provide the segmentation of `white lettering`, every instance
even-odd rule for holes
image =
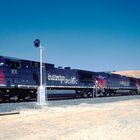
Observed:
[[[127,81],[120,81],[120,85],[125,86],[129,86],[131,84]]]
[[[64,76],[58,75],[54,75],[48,74],[48,80],[53,81],[60,81],[61,84],[65,83],[66,84],[77,84],[77,79],[74,77],[69,78],[69,79]]]

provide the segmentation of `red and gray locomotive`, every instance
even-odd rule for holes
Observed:
[[[127,94],[128,96],[128,94],[132,95],[133,93],[133,95],[138,94],[140,93],[140,88],[139,90],[140,84],[140,79],[131,77],[124,76],[122,75],[116,74],[105,72],[99,72],[95,82],[96,84],[97,89],[98,89],[96,93],[97,96],[107,96],[107,95],[109,96],[119,94],[123,95]]]

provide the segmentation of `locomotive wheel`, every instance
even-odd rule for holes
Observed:
[[[87,95],[90,99],[91,98],[93,97],[93,93],[89,92],[88,91]]]
[[[29,95],[25,97],[24,100],[26,101],[30,101],[31,100],[31,96]]]
[[[19,97],[16,95],[15,95],[11,97],[10,100],[15,102],[19,100]]]
[[[0,97],[0,104],[3,100],[2,97]]]
[[[92,92],[91,94],[88,94],[89,99],[90,98],[94,97],[93,96]]]
[[[88,96],[88,95],[85,91],[82,96],[83,98],[87,98]]]
[[[106,91],[105,93],[104,91],[103,96],[106,97],[107,95]]]
[[[97,97],[97,93],[95,91],[93,94],[94,99],[95,98]]]
[[[111,92],[109,92],[109,96],[111,96]]]
[[[8,101],[9,103],[10,99],[4,96],[3,95],[2,102],[6,103]]]
[[[0,103],[3,102],[4,95],[3,92],[0,92]]]

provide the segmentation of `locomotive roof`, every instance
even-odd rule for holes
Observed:
[[[22,61],[35,62],[40,63],[37,61],[29,60],[16,58],[16,57],[3,56],[0,56],[0,58],[8,59],[12,61]],[[45,64],[54,66],[54,64],[48,63]]]

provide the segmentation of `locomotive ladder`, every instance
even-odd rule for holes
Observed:
[[[138,84],[137,86],[137,91],[139,95],[140,93],[140,86]]]
[[[104,87],[103,86],[98,84],[99,83],[95,81],[95,85],[96,91],[97,93],[99,91],[104,92]]]

